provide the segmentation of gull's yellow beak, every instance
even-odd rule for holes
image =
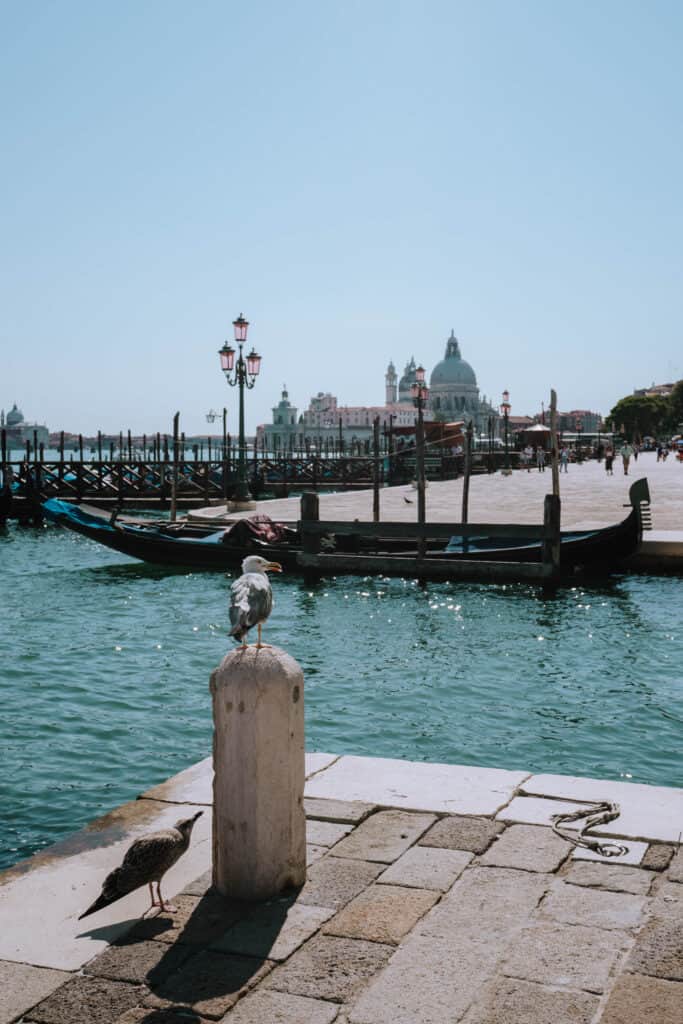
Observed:
[[[281,564],[277,562],[269,562],[266,566],[266,570],[269,571],[279,572],[283,572]]]

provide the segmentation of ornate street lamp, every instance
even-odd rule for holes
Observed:
[[[577,417],[575,421],[576,432],[577,436],[577,462],[580,463],[583,461],[581,445],[581,434],[583,430],[583,423],[581,418]]]
[[[426,488],[425,469],[424,434],[424,412],[429,399],[429,388],[425,381],[425,369],[420,365],[415,371],[415,379],[411,386],[411,395],[414,405],[417,410],[416,453],[416,470],[418,502],[418,523],[424,524],[426,520],[426,507],[425,494]],[[422,554],[424,550],[424,538],[420,538],[418,549],[418,554]]]
[[[509,424],[509,416],[511,408],[509,397],[509,392],[507,389],[503,391],[500,409],[504,419],[504,434],[505,456],[503,475],[511,475],[509,451],[509,436],[508,432]]]
[[[260,371],[261,357],[254,349],[244,358],[243,353],[243,346],[246,341],[249,323],[241,314],[233,323],[234,335],[239,350],[236,363],[235,360],[235,349],[226,341],[219,351],[221,366],[229,386],[239,386],[239,427],[237,475],[235,493],[231,503],[233,510],[251,509],[255,507],[248,489],[246,454],[246,444],[244,424],[244,388],[254,388],[256,378]]]

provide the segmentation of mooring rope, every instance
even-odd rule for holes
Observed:
[[[620,806],[615,802],[603,801],[575,811],[551,816],[552,829],[558,835],[574,846],[587,849],[607,858],[623,856],[628,852],[628,848],[622,844],[615,841],[597,839],[587,835],[589,830],[606,824],[620,816]],[[561,826],[566,823],[578,820],[582,818],[588,819],[577,835],[562,830]]]

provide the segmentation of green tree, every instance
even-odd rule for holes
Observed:
[[[683,430],[683,380],[679,380],[676,384],[671,394],[668,399],[668,410],[667,425],[672,433],[677,433]]]
[[[629,438],[641,437],[647,435],[655,436],[663,430],[668,421],[670,413],[669,400],[656,396],[640,396],[630,395],[618,401],[609,414],[607,418],[614,431],[624,431]]]

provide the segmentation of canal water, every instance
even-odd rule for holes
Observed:
[[[275,606],[265,639],[288,650],[305,668],[307,749],[572,774],[677,786],[683,785],[683,586],[675,578],[623,576],[603,585],[564,587],[552,598],[527,585],[430,584],[423,589],[410,579],[340,578],[311,587],[294,577],[274,578]],[[209,673],[230,647],[227,610],[230,580],[223,573],[179,572],[146,566],[54,526],[28,530],[12,526],[0,534],[0,822],[0,867],[14,863],[211,752]]]

